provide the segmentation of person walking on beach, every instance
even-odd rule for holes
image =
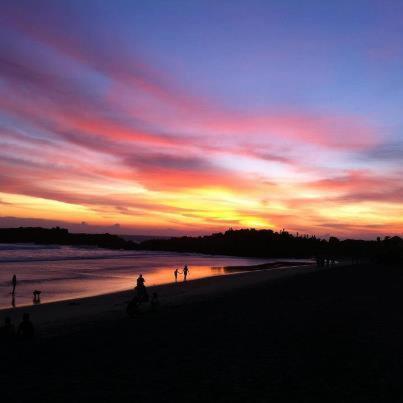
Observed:
[[[180,270],[176,269],[174,271],[175,282],[177,282],[179,271]]]
[[[189,270],[187,265],[185,265],[183,270],[184,280],[185,282],[187,279],[187,277]]]
[[[12,284],[13,288],[12,293],[14,296],[15,292],[15,291],[17,283],[17,278],[15,274],[14,274],[12,278]]]

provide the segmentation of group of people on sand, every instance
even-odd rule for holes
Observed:
[[[187,265],[185,265],[181,273],[178,269],[176,269],[174,270],[174,274],[175,282],[179,281],[178,280],[178,276],[179,274],[183,274],[183,281],[185,281],[187,280],[188,272],[189,274],[189,269]]]
[[[33,339],[35,332],[34,327],[30,319],[30,315],[28,313],[23,314],[22,322],[18,325],[17,331],[10,317],[5,317],[4,324],[0,328],[0,340],[4,342],[11,342],[17,340],[29,340]]]
[[[147,290],[145,284],[145,280],[141,273],[137,279],[133,297],[129,302],[126,310],[129,316],[133,317],[137,314],[139,309],[140,305],[149,301],[150,305],[152,311],[156,311],[159,306],[159,301],[158,294],[155,292],[153,293],[150,302]]]
[[[133,297],[128,304],[127,309],[127,313],[131,316],[136,314],[140,305],[146,302],[150,302],[150,306],[152,311],[156,311],[159,306],[159,300],[157,292],[153,293],[150,301],[145,284],[145,280],[142,274],[140,274],[136,281],[135,292]],[[34,331],[33,325],[29,318],[29,314],[25,313],[22,322],[18,328],[18,332],[15,332],[15,328],[9,317],[5,318],[5,323],[0,329],[0,338],[11,339],[17,334],[21,339],[28,339],[33,337]],[[189,271],[188,265],[185,265],[181,272],[175,268],[174,273],[175,282],[178,282],[178,275],[183,275],[183,281],[186,282]],[[12,290],[13,302],[17,284],[17,278],[15,273],[12,278]],[[36,304],[40,303],[40,296],[41,292],[35,289],[33,293],[34,297],[33,303]],[[16,306],[14,302],[12,306]]]
[[[149,296],[145,284],[146,280],[144,278],[142,274],[140,274],[136,281],[136,285],[134,289],[134,294],[132,298],[129,302],[126,310],[129,316],[134,317],[138,312],[139,308],[141,304],[145,303],[150,302],[150,307],[152,311],[156,311],[159,307],[160,304],[157,292],[153,292],[151,299],[149,301]],[[175,282],[177,282],[179,274],[183,274],[185,282],[189,273],[189,269],[187,265],[185,265],[181,273],[177,268],[174,271]]]

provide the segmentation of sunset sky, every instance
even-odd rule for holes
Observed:
[[[182,0],[115,1],[2,0],[0,7],[0,226],[63,224],[74,230],[142,234],[203,234],[226,229],[250,227],[344,237],[367,237],[403,235],[403,2],[398,0],[212,1]]]

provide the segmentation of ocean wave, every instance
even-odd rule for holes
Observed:
[[[14,263],[37,262],[71,261],[84,260],[92,260],[115,259],[125,259],[130,258],[137,259],[148,258],[155,256],[159,258],[164,257],[171,257],[176,255],[181,256],[191,256],[190,254],[184,254],[168,252],[150,252],[144,251],[146,252],[123,253],[115,254],[109,253],[103,254],[105,253],[90,254],[74,255],[42,256],[5,256],[0,256],[0,263]],[[199,256],[197,254],[193,254],[192,256]]]
[[[59,249],[62,247],[58,245],[48,245],[26,244],[0,244],[0,252],[7,251],[36,251],[47,250],[51,249],[52,250]]]

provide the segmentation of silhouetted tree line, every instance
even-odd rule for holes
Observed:
[[[397,236],[393,237],[378,238],[374,241],[356,240],[351,239],[341,240],[335,237],[331,237],[327,240],[307,235],[294,235],[286,231],[275,232],[271,230],[259,230],[253,229],[229,230],[223,233],[216,233],[207,236],[191,237],[185,236],[166,239],[152,239],[137,243],[125,240],[119,236],[108,234],[71,234],[67,229],[59,228],[46,229],[37,227],[22,227],[18,228],[0,229],[0,243],[25,243],[50,244],[82,246],[86,245],[114,249],[163,251],[186,252],[247,257],[274,258],[278,257],[301,258],[350,259],[355,262],[368,260],[389,263],[403,263],[403,239]]]
[[[331,237],[327,240],[307,235],[294,235],[286,231],[275,232],[271,230],[264,230],[248,229],[234,230],[230,229],[224,233],[216,233],[208,236],[190,237],[185,236],[167,239],[156,239],[143,241],[140,245],[140,249],[215,254],[249,257],[274,258],[279,257],[302,258],[350,259],[355,262],[366,260],[386,262],[403,262],[403,240],[398,237],[386,237],[383,241],[379,238],[375,241],[355,240],[351,239],[341,240],[335,237]]]
[[[0,243],[27,243],[64,245],[81,246],[93,246],[112,249],[137,249],[138,245],[131,241],[127,241],[115,235],[107,234],[97,234],[71,233],[66,229],[58,227],[47,229],[39,227],[21,227],[19,228],[8,228],[0,229]]]

